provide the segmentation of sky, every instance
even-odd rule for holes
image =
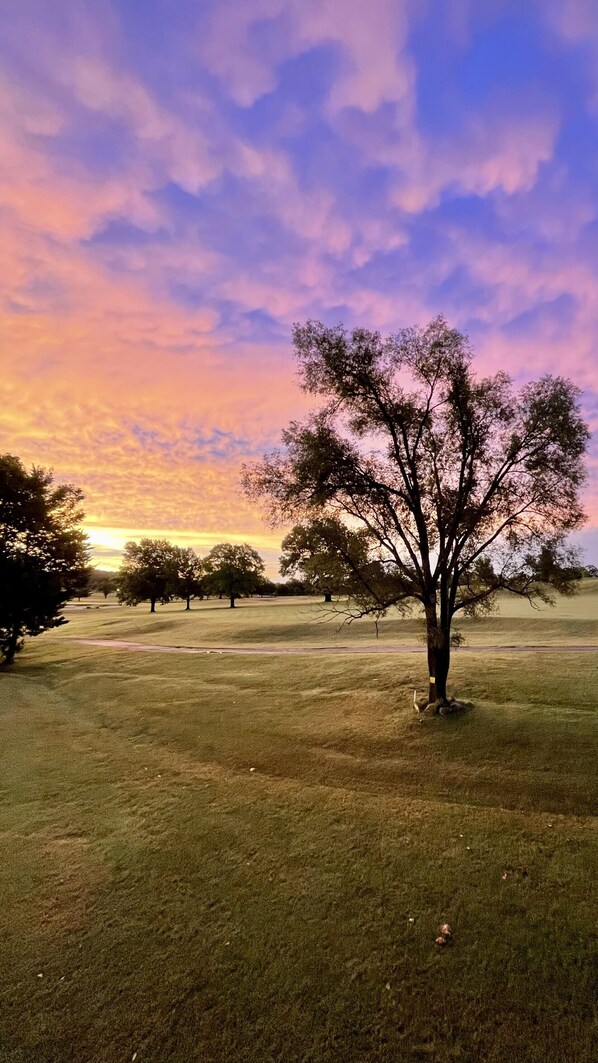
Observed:
[[[240,465],[279,445],[282,428],[308,408],[298,386],[290,338],[292,323],[310,318],[391,332],[442,315],[471,337],[480,373],[506,369],[518,383],[549,373],[570,376],[583,391],[583,408],[592,431],[598,424],[598,4],[593,0],[188,0],[21,0],[0,5],[0,298],[1,302],[0,447],[79,485],[85,492],[86,522],[97,566],[116,567],[123,542],[141,535],[163,536],[205,552],[218,541],[249,541],[266,557],[272,575],[280,537],[239,490]],[[593,441],[585,499],[589,523],[579,538],[589,561],[598,562],[598,445]]]

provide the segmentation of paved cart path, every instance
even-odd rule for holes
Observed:
[[[294,655],[317,654],[398,654],[426,653],[426,646],[413,646],[384,643],[380,645],[354,646],[334,646],[278,647],[272,646],[256,647],[208,646],[154,645],[114,639],[99,639],[67,637],[68,641],[80,644],[120,650],[165,653],[170,654],[221,654],[244,655]],[[578,652],[585,653],[598,652],[598,645],[568,645],[562,644],[548,645],[481,645],[453,648],[452,653],[479,653],[498,652],[512,653],[527,652]]]

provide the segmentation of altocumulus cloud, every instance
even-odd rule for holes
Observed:
[[[288,343],[292,322],[309,316],[390,330],[442,313],[471,335],[485,372],[504,367],[520,380],[546,372],[568,374],[583,387],[585,408],[593,427],[598,419],[597,218],[598,11],[592,0],[548,0],[542,4],[371,0],[366,9],[356,0],[216,0],[138,7],[122,0],[26,1],[2,13],[0,98],[0,205],[3,225],[0,264],[4,349],[0,394],[4,413],[0,445],[82,484],[97,548],[116,556],[122,540],[136,529],[169,530],[196,542],[238,536],[276,549],[258,514],[238,493],[239,463],[276,443],[283,425],[306,407],[295,381]],[[584,540],[598,552],[598,454],[593,451],[587,501],[591,524]]]

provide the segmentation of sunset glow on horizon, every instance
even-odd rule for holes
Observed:
[[[594,0],[544,0],[539,4],[373,0],[366,6],[356,0],[149,0],[19,1],[0,12],[0,171],[2,344],[0,447],[81,487],[96,566],[115,568],[126,540],[150,534],[207,552],[217,541],[250,542],[265,558],[274,577],[280,536],[240,491],[240,465],[279,445],[282,429],[310,407],[297,382],[291,343],[292,324],[310,317],[389,332],[442,315],[471,337],[480,374],[505,369],[519,383],[546,373],[570,376],[583,391],[583,410],[593,433],[598,427],[598,7]],[[598,563],[598,446],[593,438],[585,500],[589,523],[579,538],[587,562]]]

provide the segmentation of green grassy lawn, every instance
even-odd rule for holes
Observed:
[[[337,616],[319,599],[247,599],[239,601],[234,611],[225,600],[194,601],[188,613],[180,601],[157,607],[157,614],[150,614],[147,603],[134,608],[118,607],[114,595],[106,600],[97,595],[68,610],[69,626],[52,633],[52,637],[70,637],[116,638],[156,644],[195,646],[201,645],[266,646],[296,645],[315,646],[380,645],[385,642],[418,646],[423,645],[423,623],[416,615],[401,617],[392,611],[380,621],[378,636],[372,619],[363,619],[347,624],[341,614],[347,603],[337,601],[332,608],[340,611]],[[528,603],[507,596],[501,601],[495,615],[476,621],[465,619],[456,621],[455,628],[464,634],[466,645],[598,644],[598,580],[584,580],[579,595],[571,599],[560,598],[556,607],[531,608]]]
[[[420,720],[411,707],[412,689],[422,681],[422,656],[169,656],[90,647],[66,640],[69,635],[190,644],[267,644],[372,638],[357,626],[338,635],[313,634],[310,603],[242,603],[234,613],[223,603],[202,603],[187,616],[176,604],[151,617],[140,609],[83,609],[66,628],[30,641],[13,670],[0,675],[0,711],[4,732],[0,781],[2,801],[0,1055],[3,1063],[101,1063],[181,1061],[360,1063],[421,1060],[589,1063],[596,1061],[596,866],[598,655],[555,652],[559,642],[594,642],[598,597],[591,587],[553,614],[500,615],[488,621],[487,642],[518,642],[523,621],[529,644],[549,641],[544,624],[553,623],[554,653],[455,655],[452,686],[477,706],[462,717]],[[414,622],[390,618],[380,638],[417,645]],[[451,946],[440,950],[433,941],[445,919],[454,930]]]

